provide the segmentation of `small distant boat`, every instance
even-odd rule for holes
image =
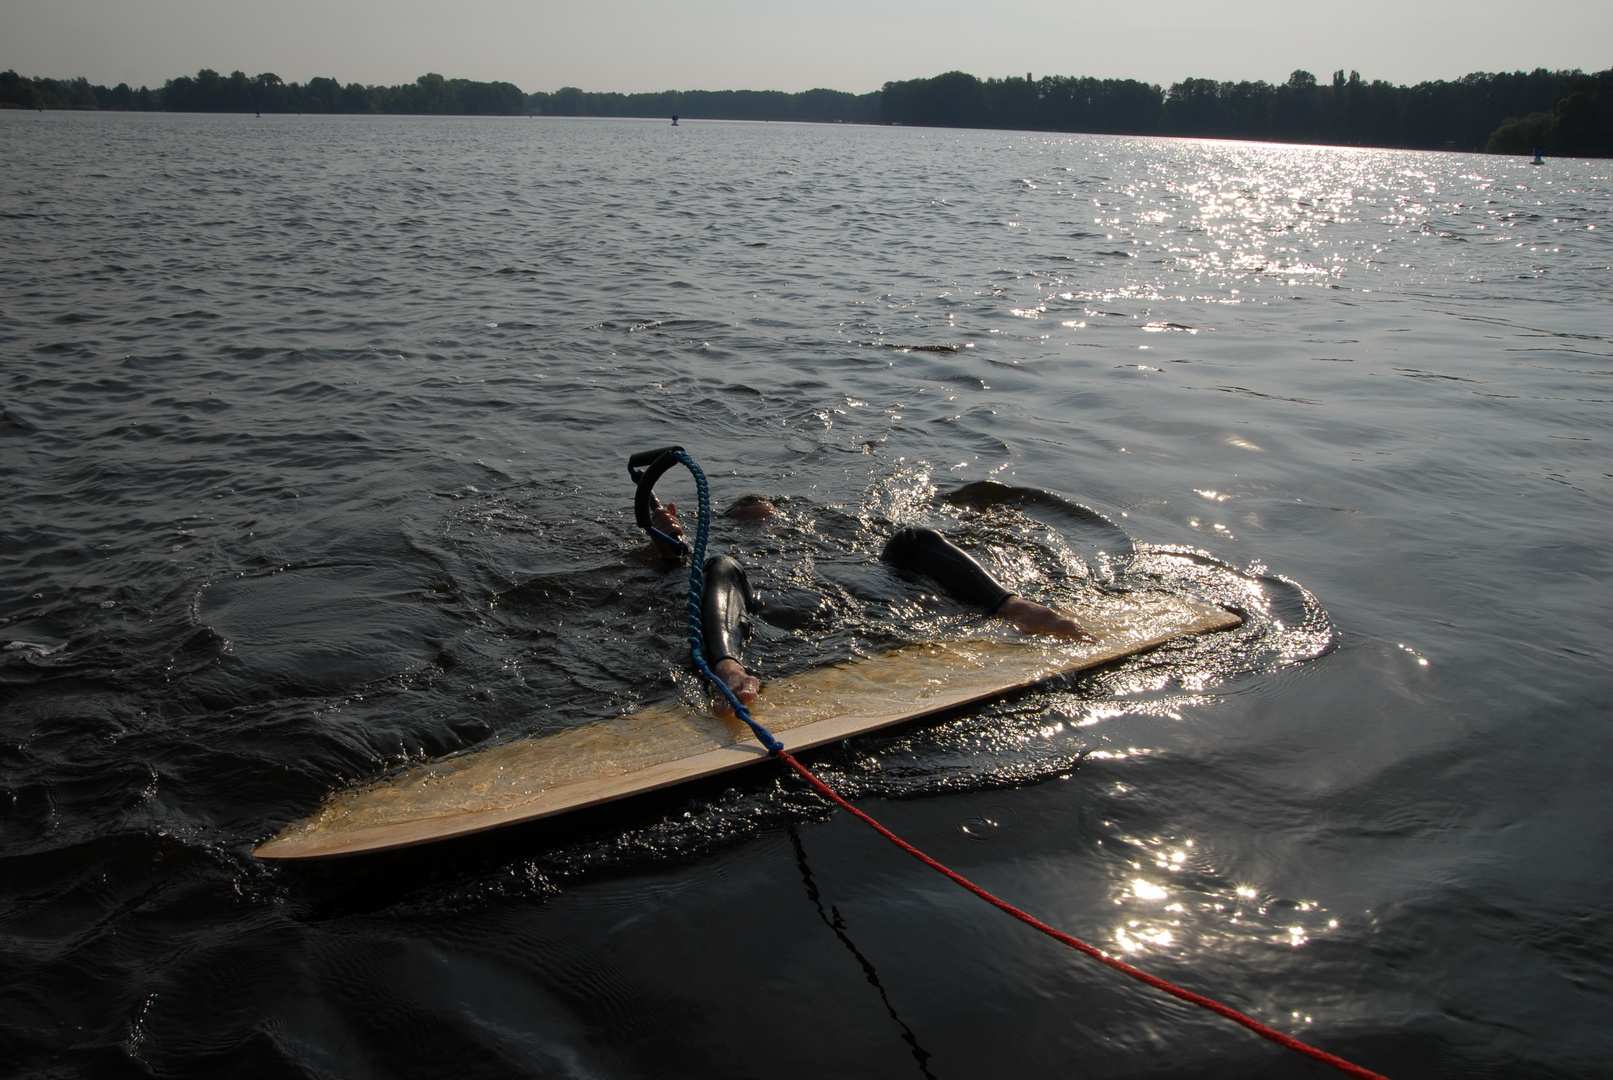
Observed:
[[[1533,165],[1540,165],[1544,164],[1544,152],[1543,148],[1536,148],[1534,151]]]
[[[679,119],[678,115],[673,115],[671,118],[671,126],[679,126]]]

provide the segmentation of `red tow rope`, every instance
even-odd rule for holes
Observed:
[[[1332,1067],[1358,1080],[1388,1080],[1384,1076],[1293,1038],[1210,998],[1191,992],[1143,971],[1080,940],[1048,925],[990,893],[911,845],[839,795],[785,750],[779,749],[775,754],[819,793],[867,824],[896,846],[994,906],[1028,925],[1095,960],[1165,993],[1223,1016],[1286,1048]]]
[[[703,471],[682,448],[674,447],[630,458],[629,468],[640,489],[637,505],[640,524],[648,527],[648,501],[655,479],[676,461],[688,467],[696,482],[699,510],[696,537],[691,560],[686,619],[692,662],[728,702],[735,715],[750,727],[762,745],[782,760],[819,793],[866,823],[894,844],[994,906],[1068,946],[1147,985],[1221,1015],[1270,1040],[1360,1080],[1383,1080],[1387,1078],[1285,1035],[1236,1010],[1144,972],[1042,922],[993,895],[907,843],[837,794],[784,749],[783,744],[753,717],[731,688],[714,674],[703,656],[703,570],[710,526],[709,485]],[[633,461],[650,464],[642,478],[633,467]]]

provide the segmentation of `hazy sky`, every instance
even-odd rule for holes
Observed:
[[[167,78],[209,67],[300,81],[323,74],[347,82],[396,84],[431,70],[452,77],[510,81],[531,92],[573,85],[591,90],[740,89],[872,91],[886,81],[963,70],[985,77],[1027,73],[1137,78],[1167,86],[1186,77],[1280,81],[1298,67],[1325,79],[1336,68],[1403,83],[1495,70],[1613,67],[1613,2],[1604,0],[1365,0],[1343,5],[1295,0],[1070,0],[1012,4],[957,0],[620,0],[608,4],[538,0],[0,0],[0,66],[33,76],[85,76],[96,83],[158,86]]]

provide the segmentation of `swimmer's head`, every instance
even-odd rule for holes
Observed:
[[[760,520],[771,516],[775,510],[775,506],[763,496],[754,493],[744,495],[739,498],[724,511],[725,516],[739,520]]]

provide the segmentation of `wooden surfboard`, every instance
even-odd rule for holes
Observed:
[[[253,850],[260,859],[297,859],[372,852],[444,839],[567,812],[705,777],[768,759],[769,755],[743,724],[677,700],[574,729],[467,751],[332,794],[315,815],[293,823]],[[1242,619],[1222,609],[1164,594],[1098,594],[1080,604],[1080,619],[1098,639],[1085,645],[1041,637],[914,645],[768,682],[751,711],[792,753],[996,697],[1060,675],[1102,665],[1183,636],[1238,626]]]

